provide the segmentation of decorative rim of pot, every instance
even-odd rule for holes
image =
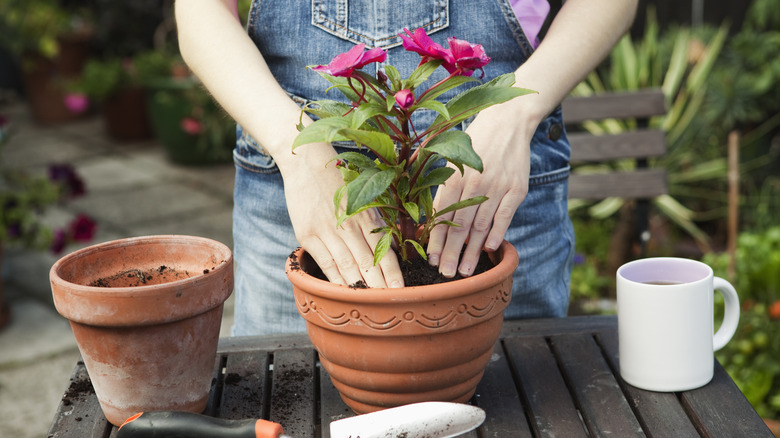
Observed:
[[[49,273],[55,306],[60,314],[71,320],[87,324],[116,326],[152,324],[174,321],[187,316],[207,311],[223,303],[233,291],[233,255],[229,247],[218,241],[204,237],[181,235],[155,235],[119,239],[96,244],[74,251],[55,262]],[[65,273],[69,266],[86,258],[105,251],[131,247],[177,245],[194,245],[206,247],[213,251],[212,258],[214,265],[208,273],[194,272],[185,277],[158,284],[131,286],[105,287],[70,281],[71,275]],[[189,294],[184,297],[184,291],[193,290],[198,288],[208,291],[213,289],[216,293]],[[134,312],[145,313],[143,320],[139,322],[135,316],[131,316]]]
[[[498,261],[494,267],[483,273],[449,282],[418,286],[410,286],[402,288],[356,288],[329,282],[312,276],[304,271],[300,265],[293,267],[292,255],[299,257],[304,253],[303,247],[296,249],[286,261],[285,270],[290,281],[294,284],[308,284],[312,287],[304,287],[308,292],[326,296],[328,299],[361,303],[370,303],[383,302],[404,303],[424,301],[438,301],[457,297],[474,290],[476,285],[483,289],[499,283],[515,270],[519,262],[519,257],[515,249],[510,242],[504,240],[498,250],[490,254],[491,260]]]

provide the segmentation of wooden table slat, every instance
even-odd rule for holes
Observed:
[[[269,353],[260,351],[231,354],[227,357],[222,385],[219,417],[229,419],[268,418],[267,405],[267,387],[269,383]]]
[[[618,436],[623,437],[642,437],[646,436],[625,398],[615,377],[591,334],[571,334],[552,337],[550,343],[571,388],[573,394],[592,437]]]
[[[315,365],[316,361],[316,352],[311,349],[294,349],[274,351],[273,364],[270,413],[270,420],[280,423],[285,428],[285,433],[296,438],[313,438],[318,425],[316,396],[317,392],[318,378]]]
[[[482,408],[488,414],[482,428],[483,438],[500,438],[505,437],[524,438],[533,436],[509,366],[502,342],[498,341],[494,349],[494,353],[486,368],[485,374],[478,385],[474,398],[474,404]]]
[[[586,437],[587,435],[577,410],[573,403],[571,396],[557,365],[556,360],[549,348],[545,339],[540,337],[520,337],[507,339],[504,343],[511,366],[519,380],[521,395],[529,417],[532,422],[531,426],[534,433],[541,436]]]
[[[353,416],[354,414],[350,408],[345,404],[332,382],[328,373],[323,367],[319,367],[320,377],[320,396],[321,422],[322,438],[330,438],[330,422]]]
[[[619,379],[622,388],[633,410],[648,436],[661,438],[673,436],[682,438],[695,437],[701,437],[693,425],[675,393],[667,393],[646,391],[632,386]],[[604,331],[597,334],[597,339],[605,353],[605,357],[617,375],[619,375],[618,340],[617,331]]]
[[[720,364],[716,362],[713,380],[703,387],[682,393],[680,397],[683,404],[689,411],[690,416],[706,437],[731,437],[770,438],[774,436],[758,415],[747,402],[744,396]]]
[[[79,360],[69,381],[68,388],[58,408],[56,416],[47,437],[52,438],[78,437],[82,438],[105,438],[110,436],[112,426],[104,417],[86,369],[83,362]]]

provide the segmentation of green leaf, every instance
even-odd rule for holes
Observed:
[[[347,151],[339,154],[330,161],[340,160],[344,160],[348,162],[351,166],[354,166],[360,169],[375,167],[376,163],[370,158],[358,152],[351,151]]]
[[[405,87],[411,89],[415,88],[427,80],[430,76],[444,61],[438,60],[434,60],[425,63],[417,67],[406,82]]]
[[[346,192],[346,184],[338,188],[334,194],[333,203],[334,201],[334,209],[335,215],[339,222],[338,227],[342,221],[340,218],[341,205],[343,197]]]
[[[380,132],[359,130],[355,129],[346,128],[340,130],[339,134],[350,140],[354,140],[357,144],[365,146],[389,163],[395,163],[396,158],[395,145],[388,134]]]
[[[380,239],[376,246],[374,250],[374,267],[378,264],[388,251],[390,249],[392,241],[392,233],[385,233]]]
[[[415,196],[419,192],[430,187],[444,184],[452,175],[455,171],[455,169],[448,167],[440,167],[432,170],[422,178],[420,178],[412,191],[412,196]]]
[[[450,116],[449,112],[447,109],[446,105],[436,100],[429,100],[414,106],[429,109],[435,111],[441,115],[444,119],[449,120]]]
[[[417,202],[423,210],[427,218],[432,218],[433,214],[433,202],[432,195],[430,190],[424,190],[420,192],[420,196]]]
[[[388,64],[383,67],[385,74],[388,78],[394,90],[399,90],[401,81],[401,76],[397,69],[391,65]]]
[[[332,117],[339,117],[343,116],[349,112],[351,108],[351,106],[345,103],[331,100],[320,100],[308,103],[303,109],[303,111],[314,115],[321,119]]]
[[[410,202],[404,202],[403,204],[404,208],[410,216],[415,222],[415,223],[419,223],[420,215],[420,208],[416,203]]]
[[[411,244],[416,250],[421,257],[425,260],[427,260],[427,255],[424,250],[422,246],[417,242],[413,240],[409,239],[408,239],[404,242]]]
[[[397,188],[398,195],[403,201],[409,193],[410,189],[410,182],[408,176],[404,176],[398,181]]]
[[[443,209],[436,212],[433,216],[434,219],[440,216],[453,211],[472,206],[477,205],[487,200],[489,198],[485,196],[476,196],[468,199],[457,202]]]
[[[429,89],[424,95],[420,97],[419,102],[425,102],[431,100],[452,89],[469,82],[478,82],[480,81],[472,77],[459,75],[460,76],[453,76],[443,83],[433,89]]]
[[[330,118],[320,119],[305,127],[297,136],[293,143],[293,149],[306,144],[321,142],[343,141],[350,140],[338,131],[350,127],[350,121],[348,117],[328,117]]]
[[[454,164],[460,164],[468,166],[480,172],[484,169],[480,158],[473,149],[471,143],[471,138],[465,132],[457,130],[450,130],[436,136],[426,145],[424,149],[429,152],[437,153],[445,158]]]
[[[451,117],[447,124],[458,123],[476,114],[480,111],[490,106],[508,101],[516,97],[522,96],[527,94],[536,93],[535,91],[511,86],[514,82],[514,73],[509,73],[500,76],[487,83],[472,88],[456,96],[447,104],[447,108]],[[444,118],[441,115],[436,118],[432,125],[434,127],[444,122]]]
[[[389,116],[392,114],[382,105],[378,105],[374,103],[364,103],[354,110],[354,114],[352,118],[351,126],[353,129],[357,129],[361,127],[365,121],[379,115],[385,115]]]
[[[377,169],[366,169],[354,180],[347,184],[347,202],[346,213],[349,215],[355,214],[359,209],[367,204],[371,203],[380,195],[386,191],[395,178],[396,172],[392,169],[381,171]]]

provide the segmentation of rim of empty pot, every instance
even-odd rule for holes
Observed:
[[[499,283],[515,270],[519,262],[519,257],[515,249],[510,242],[504,240],[496,252],[501,261],[488,271],[469,277],[450,282],[400,288],[354,288],[334,283],[311,276],[302,269],[292,269],[291,258],[287,259],[285,269],[288,277],[292,283],[300,285],[305,284],[311,285],[303,289],[310,293],[320,294],[334,300],[341,300],[362,303],[371,303],[391,301],[395,303],[442,300],[459,296],[474,290],[476,285],[483,289]],[[304,248],[298,248],[293,252],[299,259],[304,252]]]
[[[175,321],[205,312],[223,303],[233,291],[233,252],[223,243],[204,237],[181,235],[155,235],[119,239],[96,244],[75,251],[59,259],[50,270],[50,280],[55,306],[58,312],[69,320],[86,324],[118,327],[156,324]],[[84,258],[106,250],[143,245],[168,245],[172,244],[204,246],[210,248],[220,259],[208,274],[200,272],[188,277],[160,284],[124,287],[110,287],[90,286],[69,281],[60,275],[68,264],[75,263]],[[197,293],[184,295],[184,291],[191,291],[199,288],[208,291],[216,289],[216,293]],[[102,303],[96,310],[94,304],[98,298]],[[154,301],[152,306],[146,304],[150,300]]]

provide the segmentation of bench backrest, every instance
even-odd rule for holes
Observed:
[[[562,102],[564,119],[571,145],[571,159],[574,169],[569,180],[569,198],[597,200],[612,197],[635,199],[648,199],[668,192],[665,169],[647,167],[647,159],[664,155],[666,151],[665,134],[660,130],[647,128],[649,117],[665,114],[667,110],[664,96],[661,90],[654,89],[631,92],[602,94],[586,97],[569,97]],[[605,119],[637,119],[637,126],[635,130],[618,134],[593,135],[576,127],[584,121]],[[637,168],[632,171],[606,171],[602,173],[577,172],[576,164],[608,162],[622,159],[637,159]]]

